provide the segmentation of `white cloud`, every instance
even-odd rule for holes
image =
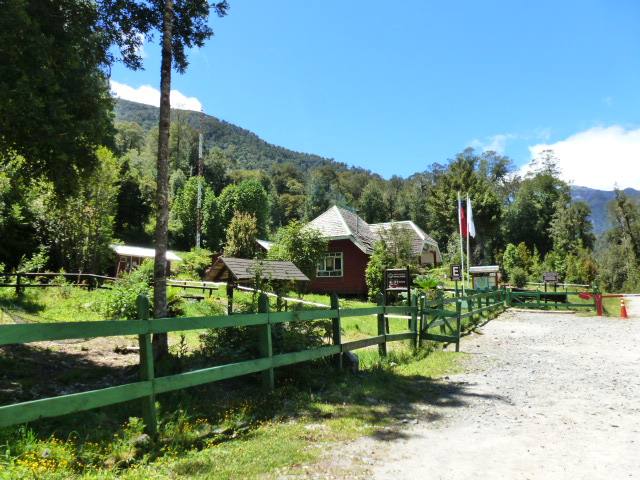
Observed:
[[[111,89],[114,96],[127,100],[142,103],[159,107],[160,101],[160,91],[148,85],[145,85],[138,88],[134,88],[111,80]],[[188,97],[176,90],[171,90],[170,97],[171,107],[177,109],[198,111],[202,110],[202,105],[198,99],[194,97]]]
[[[562,171],[561,175],[564,180],[572,183],[577,186],[583,186],[603,190],[612,190],[616,184],[620,188],[631,188],[640,189],[640,128],[627,130],[623,126],[597,127],[573,135],[564,140],[548,144],[539,144],[529,147],[532,158],[536,157],[542,150],[551,149],[559,160],[559,166]]]
[[[516,139],[518,135],[510,134],[499,134],[491,137],[487,137],[484,142],[476,139],[472,142],[472,146],[476,147],[484,151],[493,151],[501,155],[504,154],[506,145],[508,141]]]

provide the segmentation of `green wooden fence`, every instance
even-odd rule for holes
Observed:
[[[458,352],[463,322],[467,318],[472,325],[483,312],[491,310],[497,311],[503,309],[505,295],[503,290],[493,290],[474,293],[465,297],[444,297],[444,292],[438,290],[438,299],[428,300],[424,297],[419,298],[422,323],[420,341],[426,340],[449,343],[454,343]],[[430,332],[435,328],[439,328],[437,333]]]
[[[259,312],[254,314],[242,314],[230,316],[192,317],[149,319],[149,306],[147,297],[138,297],[139,320],[88,322],[70,322],[50,324],[24,324],[0,325],[0,345],[7,344],[114,336],[138,335],[140,347],[140,381],[124,385],[57,397],[37,400],[0,407],[0,427],[24,423],[47,417],[59,416],[138,399],[142,402],[141,411],[148,433],[155,434],[157,429],[155,405],[155,398],[158,394],[253,373],[261,373],[263,388],[268,391],[274,389],[274,368],[334,355],[337,364],[341,365],[341,353],[377,345],[382,355],[386,354],[388,342],[410,340],[417,345],[418,333],[418,308],[414,306],[384,306],[381,298],[377,307],[339,309],[338,296],[332,296],[330,310],[318,310],[279,312],[270,312],[268,298],[263,294],[259,300]],[[170,376],[155,377],[151,340],[151,334],[241,326],[257,326],[260,331],[260,358],[226,365],[211,367]],[[332,344],[309,350],[273,355],[271,327],[280,323],[312,320],[329,318],[332,323]],[[341,334],[341,318],[377,314],[378,336],[342,343]],[[386,329],[385,315],[410,315],[410,331],[392,334]]]
[[[140,349],[140,382],[57,397],[37,400],[0,407],[0,428],[45,418],[74,413],[137,399],[141,400],[141,411],[148,433],[157,434],[155,395],[254,373],[260,373],[264,391],[274,390],[274,368],[331,356],[338,366],[342,366],[342,353],[377,345],[381,355],[386,355],[388,342],[410,340],[415,347],[426,341],[454,343],[458,352],[462,327],[465,318],[474,323],[481,313],[490,310],[499,310],[514,303],[514,296],[507,289],[473,293],[466,297],[445,298],[442,291],[435,300],[427,300],[424,296],[412,298],[412,306],[384,306],[381,294],[375,307],[343,309],[339,307],[338,296],[331,296],[331,309],[282,312],[270,312],[268,298],[263,293],[259,300],[258,313],[218,316],[150,319],[148,298],[141,296],[138,300],[139,320],[0,325],[0,345],[35,342],[115,336],[138,335]],[[257,326],[260,332],[260,358],[168,376],[156,377],[151,342],[151,334],[242,326]],[[332,324],[331,343],[314,349],[274,355],[272,345],[272,326],[281,323],[313,320],[330,319]],[[377,315],[378,335],[350,342],[342,342],[341,321],[344,317]],[[408,331],[393,334],[388,331],[386,318],[389,314],[409,317]],[[536,306],[542,302],[538,296]]]
[[[576,302],[571,299],[579,300],[581,292],[571,292],[567,291],[561,292],[546,292],[539,289],[536,291],[513,291],[509,287],[505,293],[507,306],[522,308],[534,308],[538,309],[543,308],[567,308],[571,309],[578,308],[584,308],[597,310],[597,302],[594,298],[587,301]],[[595,287],[592,292],[585,292],[597,295],[600,293]]]

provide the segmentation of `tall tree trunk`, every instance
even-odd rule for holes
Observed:
[[[167,292],[166,279],[167,265],[166,254],[168,246],[168,226],[169,208],[168,201],[169,179],[169,166],[170,102],[172,55],[173,9],[174,4],[173,0],[166,0],[164,5],[161,68],[161,90],[157,168],[157,195],[156,199],[157,209],[156,237],[154,275],[154,300],[153,314],[154,318],[162,318],[167,317]],[[159,358],[168,354],[168,337],[166,333],[153,335],[153,344],[155,356]]]

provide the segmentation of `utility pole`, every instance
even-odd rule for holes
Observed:
[[[197,209],[197,222],[196,245],[197,250],[201,248],[202,217],[202,201],[203,165],[203,135],[204,131],[203,127],[204,117],[204,113],[201,109],[200,123],[199,142],[198,176],[198,186]]]

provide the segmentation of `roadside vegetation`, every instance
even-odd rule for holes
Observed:
[[[45,479],[91,478],[121,479],[164,478],[267,478],[282,473],[299,473],[328,454],[333,446],[362,435],[377,435],[407,423],[407,412],[415,419],[426,417],[439,379],[458,370],[463,356],[427,345],[418,351],[403,343],[390,345],[388,357],[380,357],[376,348],[359,350],[360,371],[336,371],[330,361],[317,361],[277,370],[277,389],[269,394],[259,393],[259,377],[251,376],[158,396],[160,432],[157,441],[144,435],[137,402],[133,402],[4,429],[0,434],[0,479],[40,478]],[[90,292],[80,288],[64,286],[32,290],[18,298],[11,288],[0,289],[0,304],[7,313],[3,313],[1,322],[26,321],[85,321],[107,319],[100,305],[107,301],[114,291],[102,290]],[[79,343],[70,345],[28,345],[30,361],[26,366],[19,356],[1,355],[3,378],[3,404],[11,404],[8,385],[19,383],[36,398],[42,393],[48,396],[46,385],[61,382],[72,389],[80,383],[90,387],[95,377],[79,370],[62,374],[63,380],[37,374],[47,352],[77,352],[85,355],[84,370],[97,369],[100,377],[116,375],[121,370],[100,364],[106,356]],[[167,373],[187,370],[202,361],[205,335],[178,333],[170,336],[170,355],[163,365]],[[376,318],[371,316],[345,319],[343,337],[349,340],[375,334]],[[205,301],[184,303],[185,315],[211,314],[223,293],[218,291]],[[247,307],[253,302],[251,293],[239,293],[236,302]],[[406,330],[406,320],[391,318],[391,331]],[[343,300],[345,309],[373,305],[355,300]],[[329,305],[328,296],[310,295],[305,299]],[[122,344],[123,339],[113,339],[106,347],[113,349]],[[124,339],[134,347],[136,338]],[[137,356],[133,354],[134,373]],[[73,362],[71,354],[65,360]]]

